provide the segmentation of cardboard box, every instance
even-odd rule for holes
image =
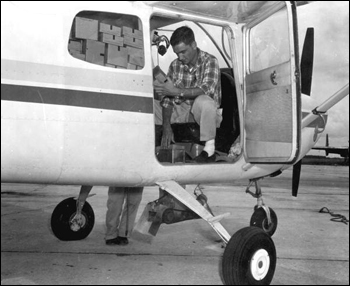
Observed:
[[[184,146],[173,144],[175,145],[171,145],[170,148],[166,149],[162,149],[161,147],[157,153],[157,157],[160,162],[168,162],[173,164],[178,163],[185,163],[185,148]]]
[[[158,80],[160,83],[164,83],[166,81],[167,77],[165,73],[163,72],[159,66],[156,66],[153,70],[153,72],[154,80]]]
[[[112,34],[117,36],[121,36],[121,31],[122,29],[120,27],[111,25],[110,24],[102,23],[101,21],[99,31],[103,33],[105,33]]]
[[[129,55],[128,60],[128,62],[137,66],[142,66],[143,68],[144,64],[144,57],[142,56],[143,57],[133,55]]]
[[[127,46],[128,54],[129,57],[128,62],[135,65],[142,67],[144,66],[144,53],[143,49],[134,48],[134,47]]]
[[[107,44],[107,55],[106,60],[108,64],[117,65],[115,66],[127,68],[128,63],[128,53],[126,48],[125,48],[110,44]]]
[[[128,51],[128,55],[133,55],[143,57],[144,55],[144,53],[143,49],[136,48],[134,47],[128,46],[126,47]]]
[[[80,17],[76,17],[75,20],[75,38],[87,39],[94,40],[98,41],[98,20],[96,20]]]
[[[133,64],[129,63],[128,62],[127,69],[136,70],[137,70],[137,66]]]
[[[111,34],[105,33],[100,33],[99,40],[105,43],[111,44],[115,45],[120,46],[122,47],[124,43],[124,38],[122,37]]]
[[[104,65],[105,63],[105,45],[107,44],[100,42],[91,40],[87,40],[86,43],[86,61],[92,63],[100,65]]]
[[[125,45],[138,48],[143,49],[143,40],[139,39],[124,35],[124,43]]]
[[[69,40],[68,46],[68,50],[73,52],[74,50],[77,53],[83,53],[83,47],[82,40]]]
[[[141,30],[134,29],[130,27],[124,26],[122,28],[122,35],[131,37],[132,38],[136,38],[138,39],[143,40],[143,34]]]
[[[72,56],[78,59],[83,60],[85,61],[86,59],[86,55],[82,53],[80,53],[77,51],[71,50],[69,51]]]
[[[105,63],[105,66],[108,67],[112,68],[116,68],[116,66],[111,64]]]

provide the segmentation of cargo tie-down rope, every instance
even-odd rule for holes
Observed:
[[[340,214],[335,214],[328,209],[327,207],[324,207],[320,209],[319,213],[328,213],[332,216],[335,217],[330,219],[332,221],[345,223],[347,225],[349,221],[346,217]]]

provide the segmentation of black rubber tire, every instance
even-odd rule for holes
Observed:
[[[51,217],[51,228],[55,236],[59,239],[65,241],[81,240],[85,238],[89,235],[93,228],[95,220],[94,212],[91,206],[88,202],[85,202],[82,211],[85,221],[84,225],[77,231],[73,231],[70,226],[70,221],[76,213],[76,198],[68,198],[59,203],[54,210]]]
[[[268,225],[267,216],[265,210],[261,207],[256,209],[251,218],[250,222],[250,226],[254,226],[260,228],[269,235],[272,236],[275,232],[277,228],[278,221],[277,216],[275,212],[272,208],[269,208],[270,212],[271,219],[271,223],[272,224]]]
[[[275,246],[270,236],[268,235],[261,229],[256,227],[247,227],[240,230],[234,234],[228,243],[225,249],[222,262],[222,272],[224,281],[226,285],[269,285],[273,278],[276,266],[277,259]],[[251,271],[252,265],[256,265],[252,261],[252,259],[257,253],[261,251],[268,254],[269,264],[261,261],[257,264],[259,268],[264,269],[267,265],[266,273],[261,276],[261,280],[256,279]]]

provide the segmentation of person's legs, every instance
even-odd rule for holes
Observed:
[[[217,122],[217,108],[214,100],[210,96],[204,95],[199,95],[195,100],[191,111],[193,115],[195,120],[200,126],[200,140],[206,142],[215,139],[216,134]]]
[[[129,237],[132,231],[136,217],[138,209],[142,199],[143,187],[134,187],[130,188],[125,188],[126,195],[126,202],[124,206],[121,218],[121,220],[119,228],[119,236],[125,237]]]
[[[119,234],[118,228],[120,223],[120,219],[123,208],[125,192],[125,188],[123,187],[109,187],[108,194],[107,206],[106,221],[106,232],[105,239],[108,240],[116,238]]]
[[[212,98],[206,95],[201,95],[196,98],[193,105],[192,109],[192,113],[196,121],[200,126],[200,140],[205,142],[205,146],[202,153],[194,159],[198,163],[206,163],[215,162],[216,157],[215,154],[215,145],[216,129],[220,124],[222,118],[219,113],[215,102]]]

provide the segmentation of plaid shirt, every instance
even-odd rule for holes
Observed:
[[[221,101],[221,93],[220,70],[217,59],[213,56],[206,52],[202,51],[198,48],[198,55],[197,62],[195,66],[191,68],[188,66],[183,64],[177,59],[172,62],[169,68],[168,75],[167,75],[173,82],[175,87],[180,88],[199,88],[203,90],[203,94],[208,95],[213,98],[219,108]],[[175,106],[174,98],[164,97],[161,103],[162,107],[169,108]],[[193,100],[186,100],[185,102],[190,105],[193,103]]]

